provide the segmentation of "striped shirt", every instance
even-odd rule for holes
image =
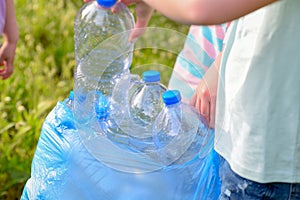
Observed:
[[[184,48],[178,56],[168,85],[169,89],[176,89],[180,91],[182,96],[183,101],[188,102],[192,96],[202,77],[206,71],[211,65],[214,61],[216,57],[222,49],[223,41],[226,31],[230,23],[226,23],[226,24],[210,26],[191,26],[185,42]]]
[[[5,0],[0,0],[0,35],[2,35],[4,26],[5,24],[6,8]]]

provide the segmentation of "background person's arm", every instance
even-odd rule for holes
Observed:
[[[14,1],[12,0],[6,0],[6,17],[5,24],[3,32],[4,40],[4,42],[0,50],[0,66],[4,66],[0,68],[0,76],[4,79],[8,78],[13,72],[13,66],[16,48],[19,37],[19,33],[17,23],[15,10]]]

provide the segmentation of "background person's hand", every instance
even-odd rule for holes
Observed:
[[[17,23],[15,10],[14,1],[8,0],[6,2],[6,12],[5,25],[3,30],[3,34],[4,42],[0,49],[0,76],[1,76],[3,80],[9,78],[13,72],[14,68],[13,62],[14,64],[14,60],[17,44],[19,37],[19,33]]]
[[[4,79],[6,79],[13,73],[14,67],[13,63],[14,63],[15,52],[16,48],[16,44],[11,44],[7,42],[4,42],[4,43],[0,50],[0,75],[4,81]]]

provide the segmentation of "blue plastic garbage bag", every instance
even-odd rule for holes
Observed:
[[[31,176],[24,188],[21,200],[29,199],[31,200],[35,199],[56,200],[60,199],[67,200],[99,200],[162,200],[198,200],[217,199],[220,191],[220,180],[218,174],[219,159],[217,154],[212,148],[213,142],[207,143],[207,148],[211,148],[210,152],[204,157],[200,156],[183,165],[170,165],[152,172],[142,173],[137,174],[133,173],[122,172],[111,168],[93,157],[87,150],[83,144],[79,135],[75,127],[74,120],[71,110],[62,102],[58,102],[56,106],[48,115],[44,123],[32,163]],[[126,160],[120,160],[120,162],[126,162]]]

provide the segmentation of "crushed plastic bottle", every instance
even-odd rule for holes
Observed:
[[[165,105],[164,107],[157,117],[154,123],[153,130],[153,139],[156,146],[159,151],[159,156],[162,163],[169,164],[171,163],[176,164],[182,164],[187,162],[197,157],[200,151],[206,151],[200,148],[206,145],[209,141],[210,135],[207,128],[199,114],[194,108],[185,103],[181,102],[181,96],[179,90],[169,90],[163,93],[162,98]],[[201,152],[201,155],[206,155],[210,152]]]
[[[152,133],[152,126],[153,122],[158,114],[162,110],[163,104],[161,98],[162,93],[168,89],[164,85],[160,83],[160,72],[154,70],[150,70],[146,71],[142,74],[143,84],[136,88],[136,89],[129,98],[129,104],[130,114],[133,121],[137,124],[145,128],[144,132]]]
[[[142,75],[142,80],[137,74],[128,74],[120,79],[116,86],[115,86],[112,98],[115,112],[111,112],[112,117],[125,134],[129,135],[131,139],[130,145],[142,151],[146,150],[153,149],[153,145],[151,145],[152,139],[152,128],[153,122],[163,106],[161,99],[161,94],[167,90],[165,86],[160,83],[160,72],[153,70],[147,70]]]

